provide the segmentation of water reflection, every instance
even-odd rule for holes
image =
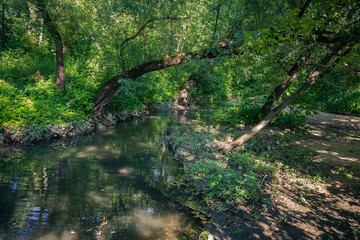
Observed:
[[[167,197],[162,194],[162,189],[168,189],[171,181],[184,177],[179,171],[179,167],[165,147],[162,136],[165,128],[170,121],[169,117],[159,117],[145,120],[136,124],[125,124],[92,137],[91,141],[59,149],[49,150],[47,146],[36,147],[12,154],[0,160],[0,239],[7,239],[170,239],[176,239],[179,234],[192,227],[195,223],[181,208],[181,213],[176,205]]]

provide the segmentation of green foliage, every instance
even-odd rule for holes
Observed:
[[[196,104],[212,108],[218,107],[231,96],[241,98],[241,104],[230,107],[221,107],[214,112],[215,122],[233,126],[257,122],[260,106],[266,96],[284,79],[296,60],[301,56],[312,56],[307,63],[310,67],[303,70],[291,86],[289,93],[296,91],[308,74],[310,69],[325,55],[329,46],[315,41],[319,37],[314,32],[323,30],[337,32],[346,27],[344,34],[348,32],[353,42],[357,42],[357,35],[352,33],[358,18],[357,4],[353,9],[332,7],[323,1],[310,4],[303,17],[298,18],[299,1],[277,1],[275,5],[264,0],[255,3],[244,1],[212,1],[208,2],[178,1],[115,1],[110,3],[106,1],[64,0],[43,3],[62,38],[64,45],[67,92],[65,96],[54,91],[55,72],[54,41],[48,23],[42,22],[44,18],[40,1],[6,1],[6,8],[2,17],[4,27],[0,26],[4,36],[1,42],[0,87],[0,106],[5,109],[0,115],[2,126],[24,126],[66,123],[88,119],[96,88],[115,75],[155,59],[183,52],[208,52],[211,59],[203,60],[189,57],[187,67],[177,67],[147,74],[131,82],[124,82],[115,99],[107,109],[108,112],[127,110],[141,111],[145,107],[171,101],[190,76],[194,77],[190,91],[190,99]],[[305,102],[298,101],[296,108],[311,108],[316,109],[320,106],[331,111],[345,113],[359,113],[359,95],[354,75],[349,76],[348,72],[341,70],[346,73],[339,77],[334,73],[322,83],[319,92],[312,92]],[[303,125],[304,117],[297,113],[282,114],[272,123],[280,126],[293,128]],[[355,44],[353,54],[341,60],[357,67],[359,48]],[[222,50],[214,49],[219,43],[231,45]],[[340,88],[326,98],[325,91]],[[235,47],[239,54],[228,55]],[[216,21],[218,4],[220,21]]]
[[[207,204],[212,207],[221,208],[231,205],[238,205],[246,203],[255,204],[259,199],[262,180],[265,174],[270,178],[275,170],[275,168],[269,164],[265,157],[258,157],[254,154],[250,153],[238,153],[236,152],[228,154],[224,159],[219,160],[214,157],[219,152],[210,144],[216,135],[212,134],[210,130],[206,130],[200,127],[199,129],[192,129],[187,126],[180,126],[171,130],[171,134],[167,136],[168,143],[175,152],[176,157],[190,162],[185,166],[185,170],[188,174],[192,182],[205,193],[205,199]]]
[[[238,105],[230,106],[226,106],[216,109],[213,114],[213,118],[212,120],[219,124],[232,126],[236,126],[244,124],[249,124],[254,123],[257,121],[259,113],[260,113],[261,107],[253,105],[243,104]]]
[[[352,114],[360,114],[360,90],[357,91],[352,89],[348,90],[342,89],[342,91],[340,91],[329,96],[323,96],[325,97],[324,102],[324,108],[328,111],[333,113]]]
[[[271,176],[275,170],[273,166],[269,164],[268,158],[265,156],[256,156],[256,154],[250,151],[242,153],[236,152],[229,153],[227,157],[230,164],[234,166],[237,169],[241,170],[246,173],[247,171],[251,171],[255,173],[260,176],[267,174],[267,175]]]
[[[298,129],[305,126],[307,118],[307,116],[300,110],[293,109],[288,112],[283,111],[277,115],[271,123],[272,124],[283,128]]]
[[[256,201],[259,196],[260,185],[254,173],[248,170],[245,175],[226,166],[226,164],[219,164],[219,162],[212,160],[205,160],[205,162],[198,161],[191,165],[188,169],[190,172],[190,176],[201,183],[205,184],[205,190],[207,193],[207,200],[211,205],[212,201],[231,203],[242,203],[247,200]]]
[[[261,108],[254,99],[252,102],[247,101],[236,105],[230,106],[224,106],[214,110],[212,117],[210,120],[211,122],[223,125],[234,126],[242,125],[253,124],[258,122]],[[292,110],[288,112],[283,111],[274,118],[271,122],[271,124],[277,126],[285,128],[297,129],[305,126],[307,117],[302,111],[298,110]]]
[[[54,60],[52,56],[42,55],[38,53],[31,54],[29,53],[25,54],[22,50],[17,51],[11,50],[3,52],[0,67],[0,105],[3,110],[0,114],[0,121],[2,126],[12,127],[31,126],[43,126],[47,124],[60,124],[72,122],[78,122],[89,117],[88,111],[92,108],[92,104],[91,100],[98,84],[92,75],[88,73],[94,70],[88,69],[82,69],[79,62],[73,59],[69,58],[66,65],[67,81],[67,93],[63,94],[55,90],[55,82],[52,68]]]
[[[217,106],[227,100],[230,94],[230,79],[227,73],[228,71],[227,66],[222,63],[209,60],[199,64],[198,68],[202,69],[193,74],[186,80],[184,84],[189,84],[187,81],[191,81],[188,91],[189,91],[189,96],[190,102],[196,105],[201,106],[205,106],[211,108]]]

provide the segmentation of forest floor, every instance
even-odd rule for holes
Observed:
[[[308,118],[306,125],[309,129],[308,134],[301,137],[294,142],[300,147],[314,152],[312,163],[322,176],[322,181],[314,183],[298,176],[296,179],[285,179],[289,176],[277,176],[277,180],[270,183],[270,189],[277,189],[268,193],[272,195],[272,208],[267,212],[263,212],[256,222],[261,230],[249,235],[253,238],[264,239],[359,239],[360,233],[360,150],[360,117],[335,114],[320,112],[319,114]],[[271,128],[266,131],[271,132]]]
[[[320,112],[319,114],[308,118],[307,125],[309,128],[309,134],[295,142],[299,147],[316,152],[312,160],[314,165],[322,172],[324,181],[314,186],[301,187],[287,183],[279,178],[277,184],[278,192],[273,199],[274,207],[277,213],[273,213],[263,214],[264,222],[259,222],[264,234],[272,239],[278,237],[272,237],[274,230],[282,234],[285,239],[358,239],[360,228],[359,224],[360,218],[360,177],[360,117],[334,114]],[[281,222],[280,226],[274,228],[277,222]]]
[[[270,126],[263,130],[260,137],[254,141],[258,150],[267,146],[269,154],[276,154],[273,149],[281,153],[291,151],[295,148],[308,153],[307,159],[297,165],[289,163],[289,170],[280,170],[276,172],[276,177],[271,179],[265,175],[261,182],[262,188],[262,206],[246,206],[223,211],[215,210],[209,212],[212,218],[206,225],[203,233],[211,234],[216,239],[360,239],[360,117],[334,114],[320,112],[319,114],[308,118],[305,132],[299,133]],[[279,136],[283,136],[292,143],[286,144],[278,143]],[[218,147],[226,143],[226,139],[222,142],[217,142]],[[292,161],[291,156],[287,163]],[[241,132],[247,131],[246,127]]]

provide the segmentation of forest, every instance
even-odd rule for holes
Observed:
[[[0,193],[10,196],[2,204],[12,210],[2,215],[0,210],[0,238],[37,238],[56,232],[55,239],[95,239],[97,234],[104,239],[126,236],[130,239],[359,239],[360,206],[360,3],[357,0],[0,0]],[[138,213],[126,220],[135,235],[122,235],[114,209],[119,209],[108,202],[115,201],[110,195],[102,196],[107,191],[105,184],[116,184],[104,176],[95,185],[106,190],[100,194],[107,202],[104,215],[92,216],[85,228],[79,219],[75,230],[59,217],[69,207],[72,177],[76,178],[76,171],[83,172],[78,160],[71,162],[70,158],[80,158],[89,173],[96,175],[96,171],[111,171],[110,159],[122,159],[133,167],[119,167],[120,177],[132,175],[139,183],[137,186],[146,185],[147,197],[141,197],[140,206],[150,198],[160,198],[153,191],[173,201],[177,208],[179,203],[199,220],[201,227],[145,227],[147,230],[140,233],[136,230],[136,215],[140,213],[127,206],[138,194],[127,190],[127,202],[123,202],[129,212]],[[47,191],[55,191],[64,204],[52,206],[54,219],[50,217],[44,231],[37,227],[35,235],[15,235],[25,231],[21,224],[12,227],[11,222],[19,211],[14,202],[29,193],[47,201]],[[145,176],[140,165],[158,164],[152,160],[159,158],[171,172],[164,182],[157,181],[157,173],[165,170],[156,169]],[[60,160],[45,163],[47,158],[40,154],[37,161],[32,151],[45,143],[47,151],[59,151]],[[137,139],[131,144],[141,149],[141,161],[136,156],[128,157],[124,141]],[[10,197],[11,185],[15,182],[24,189],[35,189],[38,184],[41,185],[43,193],[19,190],[19,197]],[[37,176],[51,177],[44,169],[53,171],[55,190],[52,190],[48,182],[37,183]],[[126,120],[131,125],[124,128],[127,137],[120,130],[113,130],[123,138],[116,141],[110,130]],[[167,120],[150,120],[165,112],[171,115]],[[175,173],[176,164],[180,164],[181,173]],[[84,189],[93,189],[84,179]],[[159,223],[162,220],[144,215]],[[83,159],[81,154],[93,154]],[[181,192],[182,197],[176,196],[176,192]]]

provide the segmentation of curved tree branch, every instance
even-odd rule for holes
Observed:
[[[139,77],[147,73],[167,68],[173,66],[178,65],[189,62],[195,59],[210,59],[222,56],[237,55],[241,53],[236,46],[221,45],[211,51],[207,50],[200,52],[195,52],[181,53],[165,57],[141,64],[134,67],[112,78],[107,82],[100,87],[100,89],[96,92],[96,96],[94,100],[94,106],[91,112],[96,116],[100,116],[102,112],[107,104],[115,97],[117,92],[120,88],[122,84],[120,79],[127,79],[134,80]]]

